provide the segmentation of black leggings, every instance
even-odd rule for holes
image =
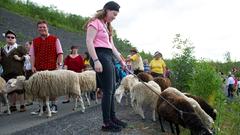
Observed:
[[[101,89],[103,93],[102,102],[102,109],[103,121],[105,124],[110,122],[110,121],[116,117],[115,114],[114,99],[116,74],[115,73],[115,69],[113,61],[113,54],[111,49],[103,48],[95,48],[98,58],[101,63],[103,68],[103,72],[95,74],[97,75],[97,87]],[[92,61],[91,63],[93,64]]]

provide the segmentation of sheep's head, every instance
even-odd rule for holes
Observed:
[[[148,82],[153,80],[153,78],[151,74],[144,72],[140,72],[142,73],[137,74],[137,76],[141,81]]]
[[[7,84],[6,85],[6,89],[7,93],[17,90],[23,90],[24,89],[23,86],[23,82],[25,81],[25,77],[23,76],[18,76],[15,80],[15,78],[8,80]]]
[[[121,85],[116,89],[115,93],[115,97],[118,103],[121,103],[121,100],[124,94],[124,87]]]

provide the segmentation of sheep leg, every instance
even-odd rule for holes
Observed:
[[[180,131],[179,126],[178,124],[175,124],[177,135],[180,135]]]
[[[43,106],[44,104],[43,99],[40,104],[40,109],[39,116],[42,116],[43,114]]]
[[[52,116],[49,104],[49,97],[47,97],[46,100],[47,112],[47,114],[48,112],[47,117],[51,117]]]
[[[78,99],[79,97],[78,96],[74,98],[75,100],[73,111],[77,110],[78,104]]]
[[[144,121],[145,118],[143,110],[141,104],[140,106],[138,102],[137,104],[137,109],[139,114],[142,118]]]
[[[125,92],[125,104],[127,107],[128,103],[128,93]]]
[[[163,126],[162,119],[160,114],[158,114],[160,124],[162,132],[165,132],[165,130]]]
[[[9,102],[7,96],[6,92],[4,95],[4,99],[6,103],[7,109],[7,113],[10,115],[11,114]]]
[[[156,117],[155,112],[156,114],[155,109],[153,109],[152,116],[154,123],[156,121]]]
[[[79,99],[82,110],[82,112],[85,112],[85,108],[82,96],[81,95],[80,93]]]
[[[173,134],[175,134],[174,129],[172,123],[173,122],[169,122],[170,127]]]
[[[89,106],[90,106],[90,102],[88,97],[88,93],[86,92],[85,91],[84,95],[87,101],[88,105]]]

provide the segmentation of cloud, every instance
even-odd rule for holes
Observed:
[[[179,33],[190,39],[195,47],[195,54],[197,58],[203,57],[208,59],[217,60],[223,60],[223,56],[225,52],[229,51],[233,59],[240,60],[240,56],[238,54],[240,24],[240,20],[238,19],[240,11],[238,0],[170,0],[146,0],[142,1],[136,0],[116,0],[121,6],[120,12],[117,18],[113,23],[113,25],[117,31],[119,38],[127,39],[140,50],[153,53],[157,50],[161,51],[166,58],[172,58],[172,41],[176,33]],[[99,9],[109,0],[90,0],[86,1],[80,0],[76,1],[60,0],[50,0],[46,1],[38,0],[31,0],[44,5],[49,5],[53,4],[57,6],[58,9],[84,16],[91,16]]]

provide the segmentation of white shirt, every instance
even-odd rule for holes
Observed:
[[[31,70],[31,65],[30,58],[29,54],[25,54],[27,55],[24,55],[25,60],[24,63],[24,70]]]
[[[238,81],[238,88],[240,88],[240,81]]]
[[[236,83],[235,82],[234,78],[233,77],[229,77],[227,81],[227,85],[232,84]]]
[[[13,51],[13,49],[18,47],[19,46],[15,43],[14,45],[7,45],[4,46],[4,49],[6,52],[7,53],[11,52],[12,49]],[[9,50],[8,47],[8,46],[9,46]]]

